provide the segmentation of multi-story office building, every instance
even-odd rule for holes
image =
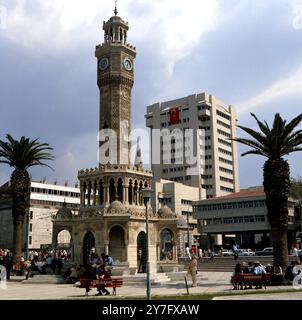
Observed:
[[[147,107],[146,117],[146,126],[151,129],[152,161],[152,169],[155,181],[161,178],[183,183],[190,186],[205,189],[207,199],[239,191],[239,179],[237,149],[236,141],[230,140],[236,136],[236,114],[234,108],[220,101],[213,96],[206,93],[201,93],[166,102],[156,103]],[[170,134],[174,129],[178,129],[177,134]],[[161,140],[157,140],[160,132]],[[159,157],[154,155],[159,153]]]
[[[271,246],[270,232],[271,228],[267,216],[267,208],[265,202],[265,194],[262,187],[244,189],[239,192],[225,196],[206,200],[198,201],[193,203],[194,211],[194,216],[198,221],[198,225],[200,233],[207,234],[208,240],[207,246],[213,248],[221,246],[225,248],[232,248],[231,244],[235,242],[239,245],[244,248],[260,249]],[[289,198],[288,203],[288,242],[290,246],[295,240],[296,232],[300,230],[296,222],[300,220],[299,213],[299,201]]]
[[[26,243],[26,237],[28,234],[28,245],[29,249],[37,249],[41,248],[41,245],[52,245],[52,233],[53,227],[52,222],[52,218],[63,205],[64,204],[76,213],[80,203],[80,191],[78,187],[71,187],[66,184],[64,185],[50,184],[46,182],[37,182],[31,181],[31,187],[30,204],[28,221],[25,220],[24,229],[24,243]],[[5,195],[0,196],[0,247],[8,248],[12,248],[13,238],[12,203],[11,196]],[[68,243],[70,236],[65,233],[60,234],[59,243]],[[5,187],[10,187],[7,183]]]

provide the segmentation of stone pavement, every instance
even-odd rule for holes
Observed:
[[[85,290],[69,284],[46,284],[22,283],[20,277],[13,277],[12,281],[7,282],[7,289],[0,289],[0,300],[32,300],[68,299],[87,299],[84,294]],[[245,291],[234,291],[230,283],[231,273],[229,272],[203,272],[198,274],[204,279],[198,282],[198,286],[193,288],[190,276],[187,276],[189,289],[189,294],[222,293],[230,294],[235,293],[241,293]],[[180,295],[186,295],[187,293],[184,279],[183,281],[176,281],[153,285],[151,290],[153,296]],[[117,288],[117,299],[121,299],[125,297],[146,297],[146,287],[143,285],[125,285],[121,288]],[[269,290],[280,290],[292,289],[292,286],[283,286],[281,287],[275,286],[268,289]],[[100,296],[94,298],[101,299],[112,299],[112,295],[108,296]],[[89,293],[90,298],[96,294],[96,289],[92,289]],[[259,295],[251,295],[249,299],[254,299]],[[245,299],[250,296],[241,296]],[[264,289],[262,290],[257,290],[258,292],[265,291]],[[233,299],[237,297],[229,297]]]

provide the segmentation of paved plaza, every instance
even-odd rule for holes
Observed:
[[[37,300],[68,299],[112,299],[114,296],[105,296],[95,297],[96,289],[91,290],[88,297],[84,297],[85,290],[69,284],[49,284],[27,283],[22,282],[23,277],[13,277],[11,281],[7,282],[7,289],[0,289],[0,300]],[[244,295],[217,297],[213,298],[216,300],[259,300],[263,299],[267,300],[278,299],[291,300],[302,299],[302,292],[300,291],[289,293],[251,294],[243,294],[246,293],[254,293],[257,289],[234,291],[230,282],[231,272],[200,272],[199,279],[197,287],[192,287],[191,278],[187,276],[188,279],[189,295],[206,294],[230,294],[239,293]],[[183,281],[175,281],[152,285],[152,296],[186,295],[187,291],[184,279]],[[137,285],[125,285],[121,288],[117,288],[117,299],[121,299],[135,297],[146,297],[146,288],[143,284]],[[257,290],[257,293],[268,291],[285,290],[291,290],[293,286],[272,286],[267,289]]]

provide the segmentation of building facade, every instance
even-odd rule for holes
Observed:
[[[191,247],[193,245],[199,246],[199,239],[200,235],[197,226],[197,220],[193,218],[193,202],[200,200],[205,198],[205,190],[201,189],[204,194],[200,195],[200,189],[195,187],[188,186],[181,183],[175,182],[168,180],[161,179],[157,181],[153,181],[152,186],[154,193],[151,200],[152,208],[157,211],[164,206],[168,207],[177,215],[178,221],[177,225],[178,231],[178,255],[185,258],[186,254],[185,248],[187,246]]]
[[[231,248],[232,244],[236,243],[243,248],[260,249],[271,246],[270,232],[271,228],[267,218],[267,210],[265,202],[265,194],[262,187],[246,189],[236,193],[221,197],[200,201],[194,203],[194,216],[198,221],[198,225],[200,233],[206,234],[208,239],[207,246],[210,248]],[[289,245],[295,242],[296,228],[295,222],[297,209],[300,202],[290,198],[288,204],[289,209],[288,218],[288,235]]]
[[[236,142],[230,139],[236,137],[236,123],[237,119],[235,109],[231,106],[227,105],[213,96],[206,93],[201,93],[170,101],[158,103],[156,103],[147,107],[147,111],[145,115],[146,121],[146,126],[150,128],[152,132],[156,129],[162,131],[162,141],[156,141],[155,136],[151,134],[152,155],[152,169],[155,180],[163,178],[206,190],[206,198],[212,198],[239,191],[239,180],[237,147]],[[176,136],[170,135],[171,141],[165,139],[166,131],[171,132],[176,129],[180,129],[184,136]],[[155,151],[157,152],[156,146],[158,146],[161,161],[157,161],[154,156]],[[188,129],[192,129],[193,137],[186,133]],[[165,156],[168,152],[172,159],[165,160]]]
[[[100,154],[98,167],[79,171],[78,176],[80,181],[81,203],[78,215],[74,215],[66,207],[59,212],[53,221],[53,242],[56,247],[58,239],[58,234],[64,230],[69,232],[71,236],[71,244],[74,260],[81,263],[89,264],[90,254],[93,247],[99,255],[104,252],[111,255],[115,263],[132,272],[136,272],[139,265],[138,252],[142,250],[143,270],[146,271],[147,235],[146,213],[149,220],[148,226],[150,266],[151,271],[157,271],[161,260],[168,257],[169,262],[177,262],[177,216],[168,208],[162,208],[158,211],[153,211],[150,207],[146,210],[144,203],[142,189],[151,187],[152,177],[152,172],[144,169],[140,160],[134,166],[130,162],[130,143],[129,134],[131,130],[131,97],[134,80],[134,61],[136,54],[136,48],[128,43],[128,23],[122,20],[116,13],[108,21],[103,23],[104,42],[96,47],[95,55],[97,59],[97,81],[100,97],[100,115],[99,119],[100,139],[99,148]]]
[[[74,214],[77,214],[78,209],[80,202],[80,189],[77,187],[72,187],[65,185],[52,184],[45,182],[38,182],[32,181],[31,184],[30,205],[28,219],[25,221],[23,234],[24,238],[24,249],[26,241],[28,241],[28,249],[39,249],[43,247],[52,245],[52,230],[53,232],[52,216],[62,207],[64,203],[73,210]],[[3,195],[0,201],[0,247],[12,249],[13,243],[13,230],[12,207],[12,199],[10,195]],[[60,235],[59,243],[68,243],[68,239],[61,238],[64,234]]]

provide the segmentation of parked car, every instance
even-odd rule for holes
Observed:
[[[222,249],[222,256],[233,256],[234,254],[234,252],[232,250]]]
[[[268,256],[273,255],[273,249],[272,247],[269,247],[265,248],[261,251],[256,251],[256,255],[259,256]]]
[[[249,249],[239,249],[237,250],[238,256],[255,256],[255,252],[253,250]]]

